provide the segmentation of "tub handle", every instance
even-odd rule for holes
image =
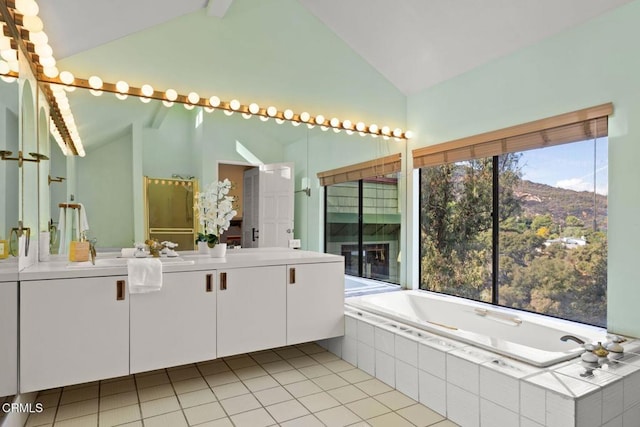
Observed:
[[[484,317],[491,317],[499,320],[513,323],[515,326],[519,326],[522,324],[522,320],[519,317],[511,316],[501,313],[492,311],[482,308],[475,308],[474,310],[477,315]]]

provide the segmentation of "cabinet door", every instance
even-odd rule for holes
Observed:
[[[164,273],[163,278],[163,285],[160,291],[141,294],[131,294],[130,299],[130,368],[133,373],[213,359],[216,357],[216,311],[215,272],[183,272],[179,273]]]
[[[18,286],[16,282],[0,282],[0,386],[0,397],[12,395],[17,393],[18,382],[17,378],[18,372],[18,362],[17,364],[18,351],[17,347],[18,343],[18,297],[17,292]]]
[[[282,346],[286,344],[286,299],[285,266],[270,266],[268,267],[258,267],[220,270],[218,274],[217,305],[217,343],[218,357],[222,357],[237,354]]]
[[[129,303],[125,277],[95,277],[89,278],[31,281],[21,282],[20,292],[20,389],[22,393],[101,379],[129,375]]]
[[[287,345],[344,335],[344,264],[340,262],[287,265]]]

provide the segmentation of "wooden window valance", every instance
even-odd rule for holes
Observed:
[[[412,151],[414,168],[437,165],[493,156],[579,141],[606,136],[608,132],[608,117],[613,111],[613,103],[608,103],[597,106],[502,129],[431,146],[419,148]]]
[[[401,171],[401,154],[399,153],[369,161],[327,171],[317,173],[321,185],[324,186],[363,179],[383,176],[389,174]]]

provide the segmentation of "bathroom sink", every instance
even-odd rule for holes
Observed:
[[[77,262],[68,264],[66,268],[102,268],[126,266],[129,258],[97,258],[95,261],[95,265],[90,262]],[[158,258],[162,264],[171,265],[192,265],[196,262],[192,260],[186,260],[180,257],[175,257],[171,258],[165,257]]]

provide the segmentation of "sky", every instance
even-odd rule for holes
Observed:
[[[520,161],[522,178],[537,183],[578,191],[594,191],[594,141],[590,140],[576,143],[567,144],[524,152]],[[608,141],[606,137],[596,140],[595,165],[595,186],[597,194],[608,195]]]

